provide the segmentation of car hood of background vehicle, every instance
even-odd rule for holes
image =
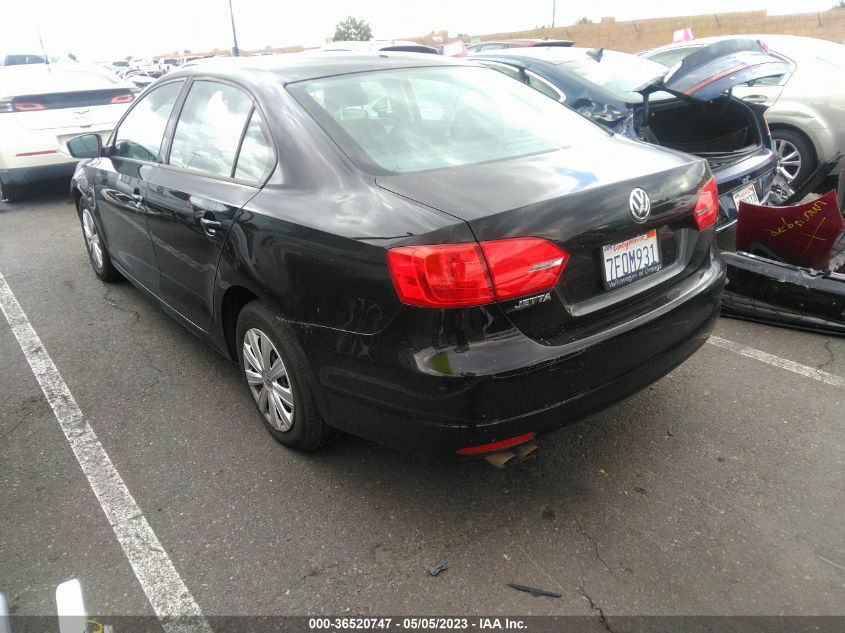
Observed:
[[[614,135],[599,143],[592,143],[588,146],[573,146],[555,151],[507,160],[413,173],[377,176],[376,182],[384,189],[447,213],[462,220],[470,221],[549,200],[588,189],[629,181],[666,171],[701,160],[694,157],[637,142]]]
[[[683,97],[688,97],[707,102],[737,85],[772,76],[785,74],[792,71],[792,65],[779,58],[769,54],[768,49],[759,41],[751,39],[732,39],[718,42],[702,48],[686,57],[680,64],[665,74],[636,90],[645,95],[660,91],[665,91]]]

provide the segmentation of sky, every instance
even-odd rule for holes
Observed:
[[[557,26],[570,25],[583,16],[598,22],[605,15],[625,20],[706,13],[715,13],[764,9],[773,14],[828,10],[836,0],[688,0],[640,2],[633,0],[591,0],[578,3],[568,0],[322,0],[232,0],[240,48],[245,50],[299,45],[312,46],[324,43],[334,32],[336,23],[351,15],[369,21],[375,38],[403,38],[443,30],[471,35],[528,29],[551,24],[554,1]],[[225,50],[233,45],[227,0],[26,0],[0,0],[0,49],[24,52],[40,51],[39,33],[47,51],[54,54],[74,53],[80,60],[101,61],[185,51]]]

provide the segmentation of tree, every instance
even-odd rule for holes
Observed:
[[[72,53],[68,53],[68,58],[74,61],[78,61],[76,56]]]
[[[575,22],[575,25],[593,24],[593,21],[587,17],[583,17],[581,18]]]
[[[186,55],[190,55],[192,51],[189,49],[184,49],[183,54]]]
[[[349,16],[346,20],[337,23],[333,41],[369,41],[372,37],[371,27],[366,21]]]
[[[841,9],[845,8],[845,0],[840,0],[837,4],[832,7],[834,9]]]

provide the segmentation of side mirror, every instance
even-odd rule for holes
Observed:
[[[67,143],[68,152],[72,157],[81,159],[86,158],[94,158],[102,155],[102,140],[99,134],[89,133],[72,138]]]

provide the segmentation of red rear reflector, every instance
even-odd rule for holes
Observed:
[[[526,434],[508,439],[486,444],[467,447],[456,451],[457,454],[477,454],[499,450],[529,441],[533,440],[536,436],[536,432],[531,432]]]
[[[699,230],[703,230],[714,224],[718,216],[719,207],[718,194],[715,178],[711,177],[703,187],[700,194],[694,210],[694,218]]]
[[[126,93],[120,94],[114,96],[111,100],[111,104],[118,104],[129,103],[133,101],[134,97],[131,93]]]
[[[493,290],[480,248],[476,243],[456,244],[400,247],[389,250],[387,256],[389,269],[400,300],[406,304],[428,307],[457,307],[479,305],[494,302]]]
[[[18,102],[14,104],[15,109],[22,112],[31,111],[38,111],[46,109],[43,104],[34,102]]]
[[[37,151],[20,153],[16,154],[16,157],[23,157],[54,154],[58,153],[57,150],[44,150],[42,151]]]
[[[551,242],[538,238],[511,238],[507,239],[481,242],[481,247],[488,265],[497,300],[501,301],[547,290],[553,287],[557,281],[569,258],[569,254]]]

